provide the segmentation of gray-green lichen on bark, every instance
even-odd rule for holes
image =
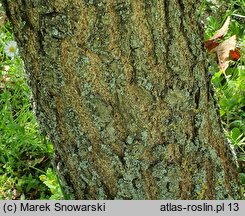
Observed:
[[[43,131],[49,135],[55,147],[55,162],[65,191],[74,199],[239,199],[239,186],[234,158],[222,130],[211,93],[206,71],[207,65],[202,43],[202,31],[196,13],[199,1],[175,0],[154,0],[150,1],[144,0],[74,0],[70,1],[64,0],[43,1],[39,0],[3,0],[7,14],[14,27],[15,36],[20,47],[33,96],[35,111]]]

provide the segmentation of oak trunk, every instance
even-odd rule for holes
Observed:
[[[207,62],[203,46],[202,29],[198,15],[198,1],[179,0],[48,0],[3,0],[7,14],[14,28],[14,33],[24,61],[29,84],[32,91],[33,106],[43,132],[47,133],[54,145],[55,153],[55,163],[65,192],[73,199],[236,199],[240,198],[235,158],[224,135],[207,72]]]

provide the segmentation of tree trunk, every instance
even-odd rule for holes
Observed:
[[[203,49],[202,29],[197,14],[199,1],[177,0],[69,0],[14,0],[3,0],[7,14],[14,27],[14,32],[24,61],[33,99],[33,106],[43,131],[48,134],[54,145],[55,153],[55,162],[64,190],[73,199],[240,199],[239,184],[235,157],[224,135],[208,78],[206,56]]]

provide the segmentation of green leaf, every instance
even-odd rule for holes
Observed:
[[[232,129],[231,132],[231,136],[233,140],[236,140],[240,137],[241,133],[240,129],[236,127]]]
[[[245,184],[245,173],[239,173],[239,176],[242,184]]]

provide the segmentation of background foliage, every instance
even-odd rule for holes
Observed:
[[[241,57],[238,61],[230,63],[229,67],[225,72],[225,74],[219,70],[217,62],[216,56],[209,56],[210,66],[209,71],[212,76],[212,81],[220,109],[220,114],[225,131],[235,150],[236,151],[240,168],[240,177],[243,185],[245,188],[245,0],[238,1],[206,1],[205,10],[203,14],[205,22],[205,40],[211,37],[215,31],[221,27],[227,17],[231,15],[231,21],[228,32],[226,36],[228,38],[236,34],[238,41],[238,46],[240,49]],[[243,197],[245,200],[245,191],[243,188]]]
[[[37,121],[30,105],[30,92],[26,82],[22,61],[16,52],[15,57],[10,57],[5,48],[7,43],[13,41],[13,37],[11,27],[9,23],[2,22],[0,33],[0,199],[62,199],[62,194],[57,179],[51,165],[51,161],[53,152],[52,145],[48,142],[46,138],[39,133]],[[4,19],[4,14],[1,12],[1,18]]]
[[[12,33],[11,26],[6,20],[2,9],[0,9],[0,199],[64,199],[60,188],[59,183],[51,163],[53,152],[52,146],[46,138],[40,134],[37,123],[30,104],[30,93],[26,81],[22,62],[17,53],[14,57],[9,57],[5,49],[6,44],[14,39]],[[200,15],[205,25],[205,40],[211,37],[222,25],[227,16],[231,16],[232,19],[227,37],[237,34],[238,42],[241,49],[241,57],[239,61],[233,62],[227,70],[225,75],[219,70],[216,57],[212,56],[209,57],[210,63],[209,71],[211,76],[217,99],[220,106],[220,112],[225,131],[233,146],[238,156],[238,160],[240,167],[240,175],[242,184],[245,186],[245,54],[245,0],[231,1],[221,1],[207,0],[202,2],[200,10]],[[245,200],[245,191],[243,191],[244,197]]]

